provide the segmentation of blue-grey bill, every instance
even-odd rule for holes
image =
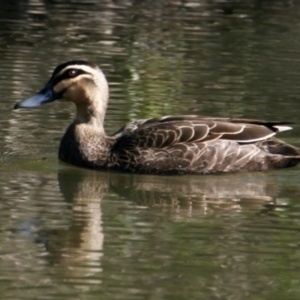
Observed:
[[[46,87],[43,89],[35,95],[24,100],[18,103],[14,106],[14,109],[23,108],[32,108],[37,107],[43,104],[54,101],[60,98],[60,96],[54,92],[53,91],[50,87]]]

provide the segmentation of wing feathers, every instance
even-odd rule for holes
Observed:
[[[272,127],[279,129],[277,130],[280,132],[285,131],[292,130],[292,127],[288,126],[278,125],[276,125]]]
[[[270,138],[279,132],[291,129],[291,127],[284,125],[288,123],[259,121],[258,120],[215,118],[192,116],[165,116],[167,117],[145,120],[138,120],[128,124],[116,133],[115,137],[130,142],[132,146],[161,148],[170,147],[178,143],[197,142],[197,143],[210,141],[214,141],[219,139],[236,141],[238,143],[252,143]]]
[[[279,149],[278,142],[273,146],[270,139],[278,132],[291,129],[286,123],[241,119],[214,118],[194,116],[167,116],[162,118],[135,121],[128,124],[118,131],[113,137],[117,140],[111,152],[119,153],[118,160],[123,169],[138,171],[153,173],[168,174],[173,172],[177,174],[194,172],[199,173],[208,173],[218,171],[228,172],[250,167],[249,162],[254,161],[251,165],[251,170],[258,170],[267,168],[265,158],[268,153],[298,153],[299,149],[291,149],[283,146]]]

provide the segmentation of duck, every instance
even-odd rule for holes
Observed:
[[[104,120],[109,97],[109,87],[105,76],[97,64],[86,60],[71,60],[57,66],[45,86],[36,94],[14,105],[14,109],[27,108],[33,108],[54,101],[65,101],[74,103],[76,107],[76,113],[73,121],[66,130],[61,140],[58,153],[59,161],[79,167],[97,170],[109,170],[142,174],[165,175],[198,174],[208,174],[237,172],[264,171],[292,167],[298,164],[300,160],[300,149],[274,137],[277,133],[292,129],[290,122],[280,122],[251,119],[211,117],[192,115],[166,116],[148,119],[140,119],[130,122],[111,135],[106,134],[104,128]]]

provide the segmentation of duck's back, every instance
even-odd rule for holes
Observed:
[[[178,116],[136,121],[129,124],[116,133],[117,139],[112,151],[118,155],[117,168],[127,171],[136,173],[159,174],[207,174],[219,172],[252,171],[262,171],[271,169],[288,167],[296,165],[299,161],[299,149],[274,138],[276,132],[290,129],[286,123],[258,121],[259,120],[213,118],[193,116]]]
[[[283,123],[241,119],[221,119],[193,116],[179,116],[177,117],[166,117],[157,119],[139,120],[129,123],[112,136],[106,136],[86,124],[72,124],[66,132],[61,142],[59,153],[59,158],[63,161],[82,167],[97,169],[112,169],[135,173],[154,174],[207,174],[219,172],[254,171],[262,171],[271,169],[288,167],[296,165],[299,160],[299,149],[274,138],[275,133],[290,128]]]

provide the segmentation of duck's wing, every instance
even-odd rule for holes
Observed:
[[[229,140],[233,140],[241,144],[249,144],[265,140],[273,136],[278,132],[292,129],[287,122],[271,122],[262,120],[244,119],[216,118],[184,115],[180,116],[166,116],[166,117],[135,121],[128,124],[113,135],[118,139],[117,145],[128,146],[158,148],[173,147],[171,146],[180,143],[198,143],[221,139]]]

